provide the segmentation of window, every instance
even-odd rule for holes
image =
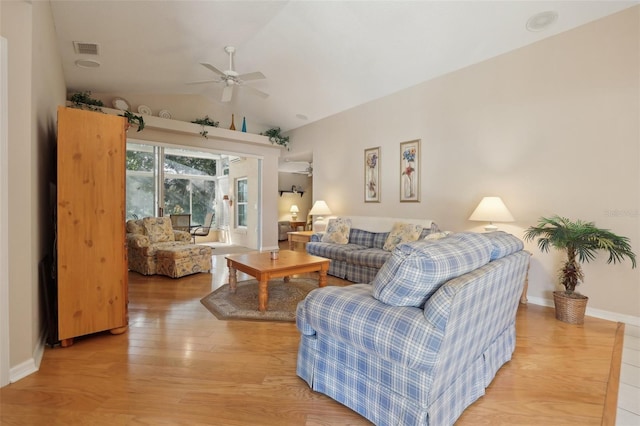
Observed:
[[[127,219],[155,216],[155,194],[154,179],[155,155],[153,146],[129,143],[127,144],[126,163],[126,215]]]
[[[176,214],[191,213],[191,224],[203,224],[207,213],[211,212],[215,215],[212,223],[216,223],[216,179],[217,159],[198,157],[201,153],[185,150],[165,149],[164,174],[164,211],[168,214]]]
[[[240,178],[236,180],[236,217],[235,219],[236,227],[247,227],[248,202],[248,178]]]
[[[141,218],[155,215],[158,206],[163,205],[165,215],[180,213],[191,214],[191,224],[203,224],[207,213],[213,213],[213,226],[216,222],[218,204],[216,197],[220,156],[215,154],[184,149],[160,147],[129,142],[127,146],[127,167],[126,192],[127,218]],[[160,178],[155,184],[158,174]],[[156,165],[162,163],[162,168]]]

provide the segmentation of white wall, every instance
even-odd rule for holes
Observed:
[[[640,203],[639,96],[640,92],[639,41],[640,7],[635,7],[615,15],[355,108],[290,132],[292,153],[313,151],[314,169],[314,200],[324,199],[335,214],[380,215],[434,219],[445,230],[482,230],[482,225],[466,220],[482,197],[488,195],[500,195],[518,221],[500,227],[519,236],[541,216],[555,214],[592,221],[600,226],[629,237],[636,252],[640,255]],[[605,255],[585,267],[586,282],[577,289],[590,297],[589,308],[623,315],[640,318],[640,278],[638,269],[632,270],[629,262],[619,265],[607,265]],[[414,139],[422,140],[421,203],[399,203],[399,143]],[[533,243],[526,246],[533,253],[529,290],[530,299],[542,303],[550,299],[561,258],[560,253],[542,254]],[[364,179],[363,164],[364,149],[381,145],[381,203],[369,204],[363,202]]]
[[[10,310],[9,314],[10,380],[14,381],[37,369],[42,352],[41,300],[38,284],[38,262],[46,253],[51,251],[51,216],[48,199],[49,182],[55,161],[52,157],[56,134],[56,107],[64,102],[66,90],[62,73],[62,68],[55,40],[55,33],[49,2],[0,1],[1,35],[8,40],[8,76],[9,80],[8,103],[8,128],[9,186],[8,201],[10,206],[8,218],[9,264],[9,290]]]

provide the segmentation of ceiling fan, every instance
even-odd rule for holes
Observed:
[[[206,68],[218,75],[217,79],[192,82],[187,84],[201,84],[214,82],[217,83],[224,83],[224,88],[222,93],[221,102],[228,102],[232,99],[234,87],[245,88],[263,98],[270,96],[268,94],[245,84],[248,81],[264,79],[267,78],[260,72],[254,72],[243,74],[238,74],[238,72],[234,70],[234,54],[236,50],[234,46],[227,46],[223,49],[229,54],[229,69],[225,71],[220,70],[214,66],[208,63],[200,63]]]
[[[301,170],[295,171],[292,173],[299,174],[305,174],[310,177],[314,176],[313,175],[313,167],[311,162],[308,162],[306,168]]]

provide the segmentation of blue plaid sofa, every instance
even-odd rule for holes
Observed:
[[[439,231],[437,225],[431,220],[383,217],[351,216],[342,216],[351,221],[351,227],[347,244],[341,244],[322,242],[323,232],[314,233],[306,245],[306,250],[309,254],[331,259],[328,274],[357,283],[368,283],[372,281],[382,266],[391,256],[391,251],[384,250],[383,247],[392,228],[395,223],[409,223],[423,226],[423,230],[420,239],[425,238],[428,234]]]
[[[512,235],[499,231],[485,234],[457,233],[435,241],[418,241],[398,245],[371,284],[355,284],[344,287],[330,286],[314,290],[297,306],[297,327],[301,333],[296,372],[313,390],[324,394],[349,407],[377,425],[452,425],[467,407],[481,397],[501,366],[511,359],[515,346],[515,317],[530,258],[521,241]]]

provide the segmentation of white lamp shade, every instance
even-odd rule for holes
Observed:
[[[309,215],[315,216],[314,215],[320,216],[329,215],[332,213],[325,201],[321,200],[317,200],[314,204],[312,208],[309,212]]]
[[[298,213],[299,211],[299,209],[297,205],[292,205],[290,209],[290,212],[293,213]]]
[[[325,201],[321,200],[317,200],[314,204],[312,208],[309,212],[309,215],[316,216],[316,220],[313,223],[312,227],[314,232],[323,232],[326,228],[327,224],[322,216],[329,215],[332,213]]]
[[[484,197],[469,218],[472,221],[482,221],[491,223],[484,230],[491,231],[498,229],[491,222],[514,222],[514,218],[500,197]]]

